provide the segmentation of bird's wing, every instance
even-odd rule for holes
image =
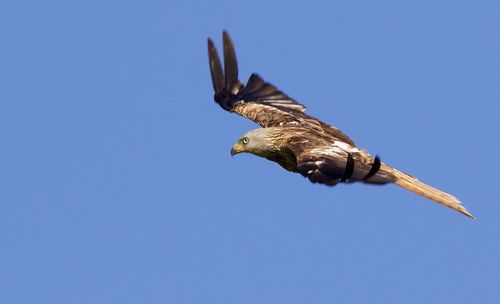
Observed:
[[[223,34],[224,64],[223,68],[216,48],[212,40],[208,38],[208,49],[210,69],[213,87],[215,92],[214,96],[214,100],[225,110],[239,114],[252,120],[263,127],[290,126],[301,126],[311,128],[317,131],[324,132],[349,144],[354,146],[354,142],[346,135],[338,129],[304,113],[306,107],[290,97],[278,89],[273,85],[265,81],[257,74],[252,74],[246,84],[242,84],[238,79],[238,66],[234,46],[228,34],[224,30]]]
[[[340,182],[349,182],[360,181],[373,184],[382,184],[394,181],[392,176],[379,170],[381,165],[380,159],[372,156],[364,150],[353,146],[334,138],[322,135],[313,131],[305,132],[298,131],[299,136],[290,136],[285,146],[295,155],[297,164],[297,171],[312,182],[326,184],[332,186]],[[292,133],[295,128],[291,128]]]

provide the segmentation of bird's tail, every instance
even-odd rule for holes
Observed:
[[[425,184],[419,181],[418,179],[400,171],[387,165],[382,163],[381,171],[390,172],[395,177],[394,183],[398,185],[403,188],[425,197],[438,203],[461,213],[473,219],[475,218],[466,208],[462,206],[461,202],[455,197],[449,194]]]

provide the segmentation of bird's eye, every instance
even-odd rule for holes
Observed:
[[[243,144],[248,144],[249,140],[247,137],[243,137],[245,138],[241,138],[243,139],[241,140]]]

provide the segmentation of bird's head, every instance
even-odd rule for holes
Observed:
[[[276,148],[273,144],[272,135],[273,128],[260,128],[248,132],[241,137],[234,145],[231,150],[231,156],[244,152],[253,154],[258,156],[265,157],[272,151],[276,150]]]

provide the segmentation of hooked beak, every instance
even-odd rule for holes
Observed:
[[[232,147],[231,152],[231,156],[233,156],[239,153],[244,152],[244,148],[243,146],[239,144],[236,144]]]

